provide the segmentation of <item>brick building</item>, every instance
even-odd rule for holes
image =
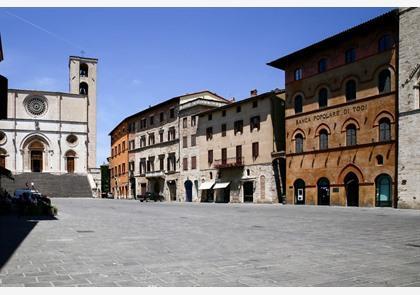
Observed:
[[[115,198],[127,198],[131,197],[130,192],[129,186],[128,169],[128,119],[125,119],[117,125],[109,134],[111,137],[111,155],[108,159],[109,163],[110,175],[110,184],[111,192]]]
[[[355,206],[396,206],[396,154],[397,118],[396,114],[397,100],[397,67],[398,13],[394,10],[383,15],[269,63],[271,66],[285,71],[286,95],[286,191],[287,203],[301,204]]]

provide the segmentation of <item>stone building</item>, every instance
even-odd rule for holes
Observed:
[[[413,208],[420,209],[420,147],[420,139],[418,132],[420,125],[420,49],[419,45],[420,41],[420,8],[406,8],[400,9],[399,26],[399,125],[398,136],[399,140],[398,149],[398,207],[403,208]]]
[[[259,95],[254,90],[251,97],[246,99],[204,112],[199,115],[197,134],[197,143],[199,150],[200,179],[198,201],[205,202],[234,202],[275,203],[280,201],[284,183],[284,161],[281,156],[284,152],[284,91],[277,90]]]
[[[127,198],[131,197],[129,186],[128,147],[128,124],[127,119],[125,119],[117,125],[110,133],[111,139],[111,155],[108,159],[109,163],[110,177],[110,186],[111,192],[115,198]]]
[[[15,174],[30,172],[40,172],[58,174],[73,173],[86,174],[96,165],[96,71],[97,59],[71,56],[69,60],[69,70],[70,92],[66,93],[51,91],[8,89],[7,118],[0,121],[0,163]]]
[[[197,145],[197,131],[199,119],[198,114],[204,111],[214,109],[225,105],[230,102],[219,96],[205,91],[181,97],[178,116],[179,118],[179,149],[180,153],[179,157],[180,161],[180,167],[178,191],[178,199],[181,201],[191,202],[192,201],[196,202],[199,201],[199,175],[200,163],[199,158],[200,156],[199,149],[202,148]]]
[[[396,206],[396,158],[397,130],[396,125],[397,91],[398,13],[394,10],[383,15],[283,57],[269,63],[271,66],[285,71],[286,95],[286,168],[287,204],[301,204],[352,206]]]
[[[128,157],[126,161],[128,169],[129,196],[139,195],[149,191],[161,194],[169,201],[179,201],[190,200],[186,196],[185,184],[190,194],[189,180],[194,178],[185,171],[180,171],[180,155],[184,158],[186,154],[192,157],[196,152],[195,147],[190,144],[196,128],[193,124],[195,113],[201,111],[220,106],[227,103],[225,99],[209,91],[203,91],[175,97],[141,111],[123,120],[127,127],[127,134],[124,138],[128,143]],[[180,146],[180,138],[187,137],[189,144]]]

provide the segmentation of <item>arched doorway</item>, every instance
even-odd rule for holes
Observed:
[[[386,174],[382,174],[377,177],[375,181],[376,187],[376,206],[379,207],[391,207],[392,205],[392,180],[390,176]]]
[[[184,183],[186,194],[186,202],[192,202],[192,189],[193,185],[192,181],[188,180]]]
[[[347,206],[359,206],[359,180],[357,176],[353,172],[349,172],[344,179],[345,191],[346,189]]]
[[[74,173],[75,167],[75,161],[76,153],[73,151],[69,151],[65,153],[66,163],[66,171],[69,173]]]
[[[42,172],[43,170],[43,160],[44,146],[42,142],[36,140],[31,143],[28,148],[30,153],[30,157],[31,171],[34,172]]]
[[[295,202],[295,204],[305,204],[305,182],[301,179],[297,179],[294,183],[294,192],[295,198],[294,196]]]
[[[319,179],[317,184],[318,194],[318,205],[330,205],[330,183],[328,179],[326,178],[322,178],[320,179]]]

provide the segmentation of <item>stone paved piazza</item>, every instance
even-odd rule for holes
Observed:
[[[7,217],[0,217],[1,254],[0,265],[0,286],[420,286],[420,211],[385,208],[358,208],[240,204],[158,203],[142,203],[130,200],[82,199],[52,199],[59,209],[57,220],[44,220],[30,221]]]

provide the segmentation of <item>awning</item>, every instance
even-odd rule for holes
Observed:
[[[216,183],[214,187],[214,189],[221,189],[225,188],[229,186],[230,182],[219,182],[221,183]]]
[[[210,182],[205,182],[200,184],[199,189],[200,190],[207,190],[212,188],[215,182],[213,181],[208,181]]]

